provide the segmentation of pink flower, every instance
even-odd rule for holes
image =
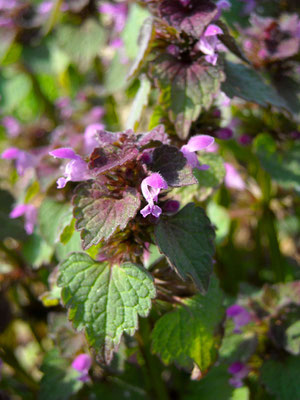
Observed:
[[[88,168],[88,164],[78,155],[70,148],[59,148],[48,153],[55,158],[68,159],[72,160],[66,164],[64,172],[64,177],[59,178],[57,181],[57,185],[58,189],[64,188],[69,180],[75,182],[87,180],[93,178]]]
[[[228,369],[228,372],[234,376],[229,380],[229,382],[233,387],[238,388],[243,386],[243,382],[242,381],[249,373],[249,369],[244,363],[238,362],[234,362],[236,363],[231,364]]]
[[[158,201],[158,195],[161,189],[167,189],[168,187],[167,183],[159,173],[153,173],[142,181],[141,186],[142,193],[144,197],[148,203],[140,212],[144,218],[150,214],[157,218],[161,215],[162,211],[160,207],[153,203]]]
[[[205,165],[200,165],[196,154],[194,153],[200,150],[205,150],[214,143],[214,138],[208,135],[197,135],[190,138],[190,139],[187,144],[181,147],[181,151],[185,157],[188,163],[188,164],[192,166],[192,168],[196,168],[201,170],[205,170],[209,168],[209,166]]]
[[[79,380],[85,382],[89,380],[88,372],[92,364],[92,360],[90,355],[88,354],[82,353],[76,357],[72,363],[72,367],[76,370],[81,373]]]
[[[94,123],[87,126],[84,133],[84,145],[85,151],[88,155],[89,154],[93,151],[95,147],[99,147],[98,132],[98,131],[102,131],[104,129],[104,125],[101,123]]]
[[[227,317],[232,319],[235,325],[234,329],[234,333],[241,333],[241,332],[240,328],[245,325],[247,325],[250,321],[251,323],[251,316],[249,312],[243,307],[237,304],[235,304],[226,309],[226,313]]]
[[[245,190],[246,186],[245,182],[243,180],[238,172],[231,163],[224,163],[225,168],[226,172],[224,180],[225,186],[226,186],[233,189],[240,190]]]
[[[5,128],[9,136],[15,138],[13,137],[17,137],[20,133],[21,129],[19,122],[13,117],[11,116],[7,116],[2,119],[3,126],[5,127]]]
[[[12,147],[7,149],[2,153],[1,157],[4,159],[9,159],[16,160],[16,167],[17,171],[20,176],[23,176],[25,172],[28,168],[32,168],[36,166],[38,159],[34,156],[27,152],[19,149],[15,147]]]
[[[24,223],[25,230],[29,236],[33,233],[35,224],[37,219],[37,211],[36,207],[30,204],[20,204],[13,208],[13,209],[9,215],[10,217],[14,219],[24,215],[25,219],[25,225]]]
[[[102,13],[107,14],[111,16],[114,22],[114,28],[116,32],[121,32],[124,28],[126,22],[127,14],[128,10],[127,5],[124,1],[124,3],[113,4],[109,3],[104,3],[100,5],[100,7],[99,11]]]
[[[233,131],[229,128],[228,127],[224,127],[217,130],[216,134],[218,138],[223,140],[227,140],[231,139],[233,135]]]
[[[199,42],[196,44],[196,48],[206,55],[205,58],[207,62],[213,64],[211,65],[216,65],[217,60],[218,56],[217,52],[225,49],[221,42],[219,40],[217,36],[218,35],[223,33],[222,29],[218,25],[210,24],[200,38]]]

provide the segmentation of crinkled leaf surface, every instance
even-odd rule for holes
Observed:
[[[150,131],[143,134],[139,136],[138,141],[138,145],[142,147],[143,148],[147,147],[149,144],[152,148],[151,143],[156,142],[160,142],[164,144],[168,144],[169,142],[169,138],[165,131],[165,129],[164,125],[157,125]]]
[[[283,400],[300,399],[300,387],[299,383],[300,367],[300,357],[293,356],[289,356],[283,360],[269,360],[264,363],[260,371],[261,375],[261,380],[262,382],[270,393],[275,395],[277,400]]]
[[[212,271],[212,259],[214,252],[214,243],[215,233],[213,228],[203,209],[191,203],[187,205],[175,215],[171,217],[161,218],[155,229],[155,238],[160,250],[167,258],[172,266],[183,279],[192,278],[200,291],[203,293],[207,292]]]
[[[151,164],[147,167],[154,172],[159,172],[167,182],[169,186],[173,187],[177,187],[189,185],[198,183],[193,174],[192,168],[188,165],[184,156],[176,147],[167,145],[162,145],[154,150]]]
[[[105,262],[101,263],[95,261],[84,253],[72,253],[60,266],[59,284],[62,288],[62,300],[69,309],[69,317],[73,322],[75,328],[80,329],[84,328],[90,345],[96,348],[102,361],[109,363],[115,350],[118,346],[123,332],[133,335],[137,328],[139,315],[144,317],[148,315],[151,305],[151,299],[155,297],[155,290],[152,278],[146,270],[139,266],[131,263],[126,263],[120,266],[116,265],[112,266]]]
[[[169,104],[170,117],[175,124],[176,132],[181,139],[187,138],[191,123],[197,119],[201,111],[202,107],[209,108],[213,100],[214,96],[218,91],[220,87],[220,83],[223,79],[223,74],[219,67],[210,65],[203,61],[194,61],[184,62],[169,54],[165,54],[158,57],[153,63],[152,74],[161,90],[166,91]]]
[[[42,237],[46,240],[48,244],[52,245],[60,241],[60,236],[63,232],[66,226],[69,225],[72,219],[72,209],[68,203],[63,203],[51,198],[46,198],[42,203],[39,209],[38,218],[39,226]]]
[[[262,134],[257,136],[254,143],[256,152],[263,168],[270,174],[272,178],[285,188],[291,188],[300,187],[300,145],[296,143],[289,151],[283,152],[281,155],[276,149],[276,143],[270,135],[266,134]]]
[[[66,400],[68,399],[82,388],[83,384],[79,379],[79,373],[74,369],[70,367],[68,360],[60,356],[58,349],[54,348],[46,354],[42,364],[41,369],[44,374],[40,384],[40,389],[38,397],[39,400]]]
[[[192,359],[200,368],[202,375],[215,362],[217,355],[217,350],[221,341],[221,325],[224,315],[224,308],[222,304],[223,297],[216,278],[211,280],[210,286],[205,296],[199,294],[189,299],[185,300],[183,305],[178,307],[175,311],[166,314],[158,320],[154,328],[153,335],[153,351],[159,354],[166,364],[175,361],[184,366],[189,365]]]
[[[73,199],[74,209],[74,216],[76,220],[76,229],[80,231],[84,250],[93,245],[98,244],[102,239],[107,240],[118,229],[123,230],[131,219],[135,216],[140,206],[140,196],[135,188],[127,188],[117,197],[109,190],[95,181],[80,185]]]
[[[224,70],[226,78],[222,85],[222,90],[231,98],[235,96],[239,97],[247,101],[256,103],[264,107],[271,105],[281,108],[287,108],[285,100],[281,98],[273,87],[265,83],[261,76],[254,70],[242,64],[233,63],[229,61],[225,61],[224,66]]]
[[[196,37],[199,38],[205,28],[213,19],[217,12],[216,6],[210,0],[190,0],[185,6],[183,1],[177,0],[163,0],[159,7],[160,16],[168,22],[173,27],[180,31],[183,31]]]

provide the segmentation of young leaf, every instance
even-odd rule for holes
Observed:
[[[224,68],[226,79],[222,86],[222,90],[231,98],[235,96],[239,97],[247,101],[256,103],[264,107],[271,105],[280,108],[287,108],[285,100],[279,96],[273,87],[265,83],[260,75],[253,69],[251,69],[242,64],[238,64],[227,61],[225,61]]]
[[[102,239],[107,240],[118,229],[123,230],[131,219],[135,216],[140,206],[140,196],[136,189],[132,188],[126,188],[119,197],[113,197],[112,193],[104,186],[102,186],[96,182],[89,182],[79,186],[76,194],[73,199],[74,209],[74,216],[76,220],[76,229],[81,231],[81,238],[83,242],[83,248],[87,249],[91,246],[99,243]]]
[[[38,397],[39,400],[67,400],[82,388],[83,384],[79,379],[79,373],[71,367],[67,360],[61,357],[58,350],[54,348],[46,354],[42,364],[41,369],[44,375],[41,381],[39,394]]]
[[[173,361],[177,362],[181,365],[186,366],[190,364],[192,359],[200,369],[203,375],[215,361],[217,356],[217,350],[221,341],[221,325],[224,315],[224,308],[222,304],[223,297],[216,278],[212,279],[208,290],[205,296],[199,294],[189,299],[185,300],[183,305],[178,307],[175,311],[166,314],[158,320],[153,331],[153,351],[161,355],[162,361],[168,364]]]
[[[111,360],[113,353],[118,347],[123,332],[133,335],[137,328],[138,322],[138,315],[146,317],[151,307],[151,299],[155,297],[155,288],[151,277],[148,272],[141,267],[131,263],[125,263],[120,266],[116,265],[110,266],[107,262],[99,263],[90,258],[86,253],[72,253],[60,266],[60,274],[58,283],[62,288],[62,299],[65,305],[70,308],[69,317],[73,322],[75,328],[80,330],[84,328],[90,345],[97,349],[100,359],[108,364]]]
[[[190,203],[175,215],[171,217],[161,218],[155,229],[155,238],[160,250],[167,258],[172,266],[183,279],[187,279],[188,277],[192,277],[201,293],[205,293],[208,289],[210,277],[212,270],[212,259],[214,251],[214,244],[215,232],[209,220],[205,214],[204,210]]]
[[[223,73],[217,66],[213,66],[205,63],[203,64],[198,61],[183,61],[169,54],[159,56],[153,63],[152,75],[155,80],[162,91],[168,92],[169,110],[171,114],[170,117],[175,124],[176,132],[181,139],[187,139],[191,123],[197,119],[201,111],[202,107],[209,108],[213,100],[214,96],[219,91],[220,83],[223,79]]]
[[[283,360],[276,360],[270,359],[264,363],[261,369],[261,381],[266,387],[269,392],[275,395],[277,400],[287,400],[296,399],[300,398],[299,373],[300,375],[300,357],[290,356]]]
[[[177,187],[189,185],[197,183],[197,181],[193,174],[192,168],[188,165],[184,156],[176,147],[167,145],[162,145],[154,150],[151,164],[149,165],[149,169],[154,172],[159,172],[167,182],[169,186],[173,187]]]
[[[140,81],[140,86],[131,107],[131,111],[126,124],[126,128],[129,129],[133,129],[135,130],[138,126],[145,107],[148,105],[148,101],[151,89],[151,85],[149,81],[145,75],[142,75]]]

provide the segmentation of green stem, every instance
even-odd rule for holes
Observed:
[[[169,400],[169,395],[165,383],[162,378],[161,373],[161,364],[157,358],[151,353],[150,344],[151,346],[150,335],[151,333],[149,323],[146,319],[140,319],[140,327],[139,331],[136,335],[137,340],[139,345],[140,351],[144,359],[146,370],[146,375],[148,382],[148,387],[151,397],[160,400]]]

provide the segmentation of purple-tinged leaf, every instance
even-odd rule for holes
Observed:
[[[168,136],[165,131],[164,125],[158,125],[150,131],[143,134],[138,138],[138,145],[142,147],[147,145],[152,142],[160,142],[163,144],[168,144],[169,140]]]
[[[136,159],[139,153],[134,140],[133,136],[131,136],[132,131],[130,130],[123,133],[125,134],[120,134],[118,138],[119,140],[114,143],[105,145],[104,147],[95,148],[93,152],[90,157],[89,168],[95,174],[100,174],[118,167],[123,165],[129,161]],[[101,132],[102,136],[105,132]],[[131,135],[126,135],[129,133]]]
[[[230,33],[228,28],[226,24],[225,25],[222,21],[218,21],[217,24],[222,30],[223,34],[219,35],[218,37],[221,42],[234,54],[239,58],[249,64],[251,63],[249,61],[241,49],[238,45],[234,38]]]
[[[187,139],[192,122],[198,118],[202,108],[208,109],[212,103],[215,95],[219,90],[221,81],[223,81],[223,74],[219,67],[207,63],[203,60],[191,60],[188,55],[183,59],[179,59],[169,54],[165,54],[158,57],[153,64],[152,75],[160,89],[163,91],[168,92],[170,117],[174,123],[178,136],[182,139]]]
[[[140,196],[136,189],[132,188],[125,189],[124,192],[117,197],[105,186],[95,182],[90,182],[79,186],[73,199],[74,209],[74,216],[76,220],[76,229],[80,231],[84,250],[99,243],[100,241],[109,239],[117,229],[123,230],[131,219],[134,218],[140,207]]]
[[[197,179],[193,176],[193,171],[190,165],[188,165],[186,159],[180,150],[173,146],[166,145],[162,145],[153,151],[152,161],[148,167],[152,172],[159,172],[166,181],[170,187],[177,187],[189,185],[197,183]]]
[[[206,27],[214,18],[218,11],[217,7],[209,0],[191,0],[183,2],[182,0],[163,0],[159,7],[160,16],[172,26],[178,30],[183,31],[198,38],[200,37]]]

